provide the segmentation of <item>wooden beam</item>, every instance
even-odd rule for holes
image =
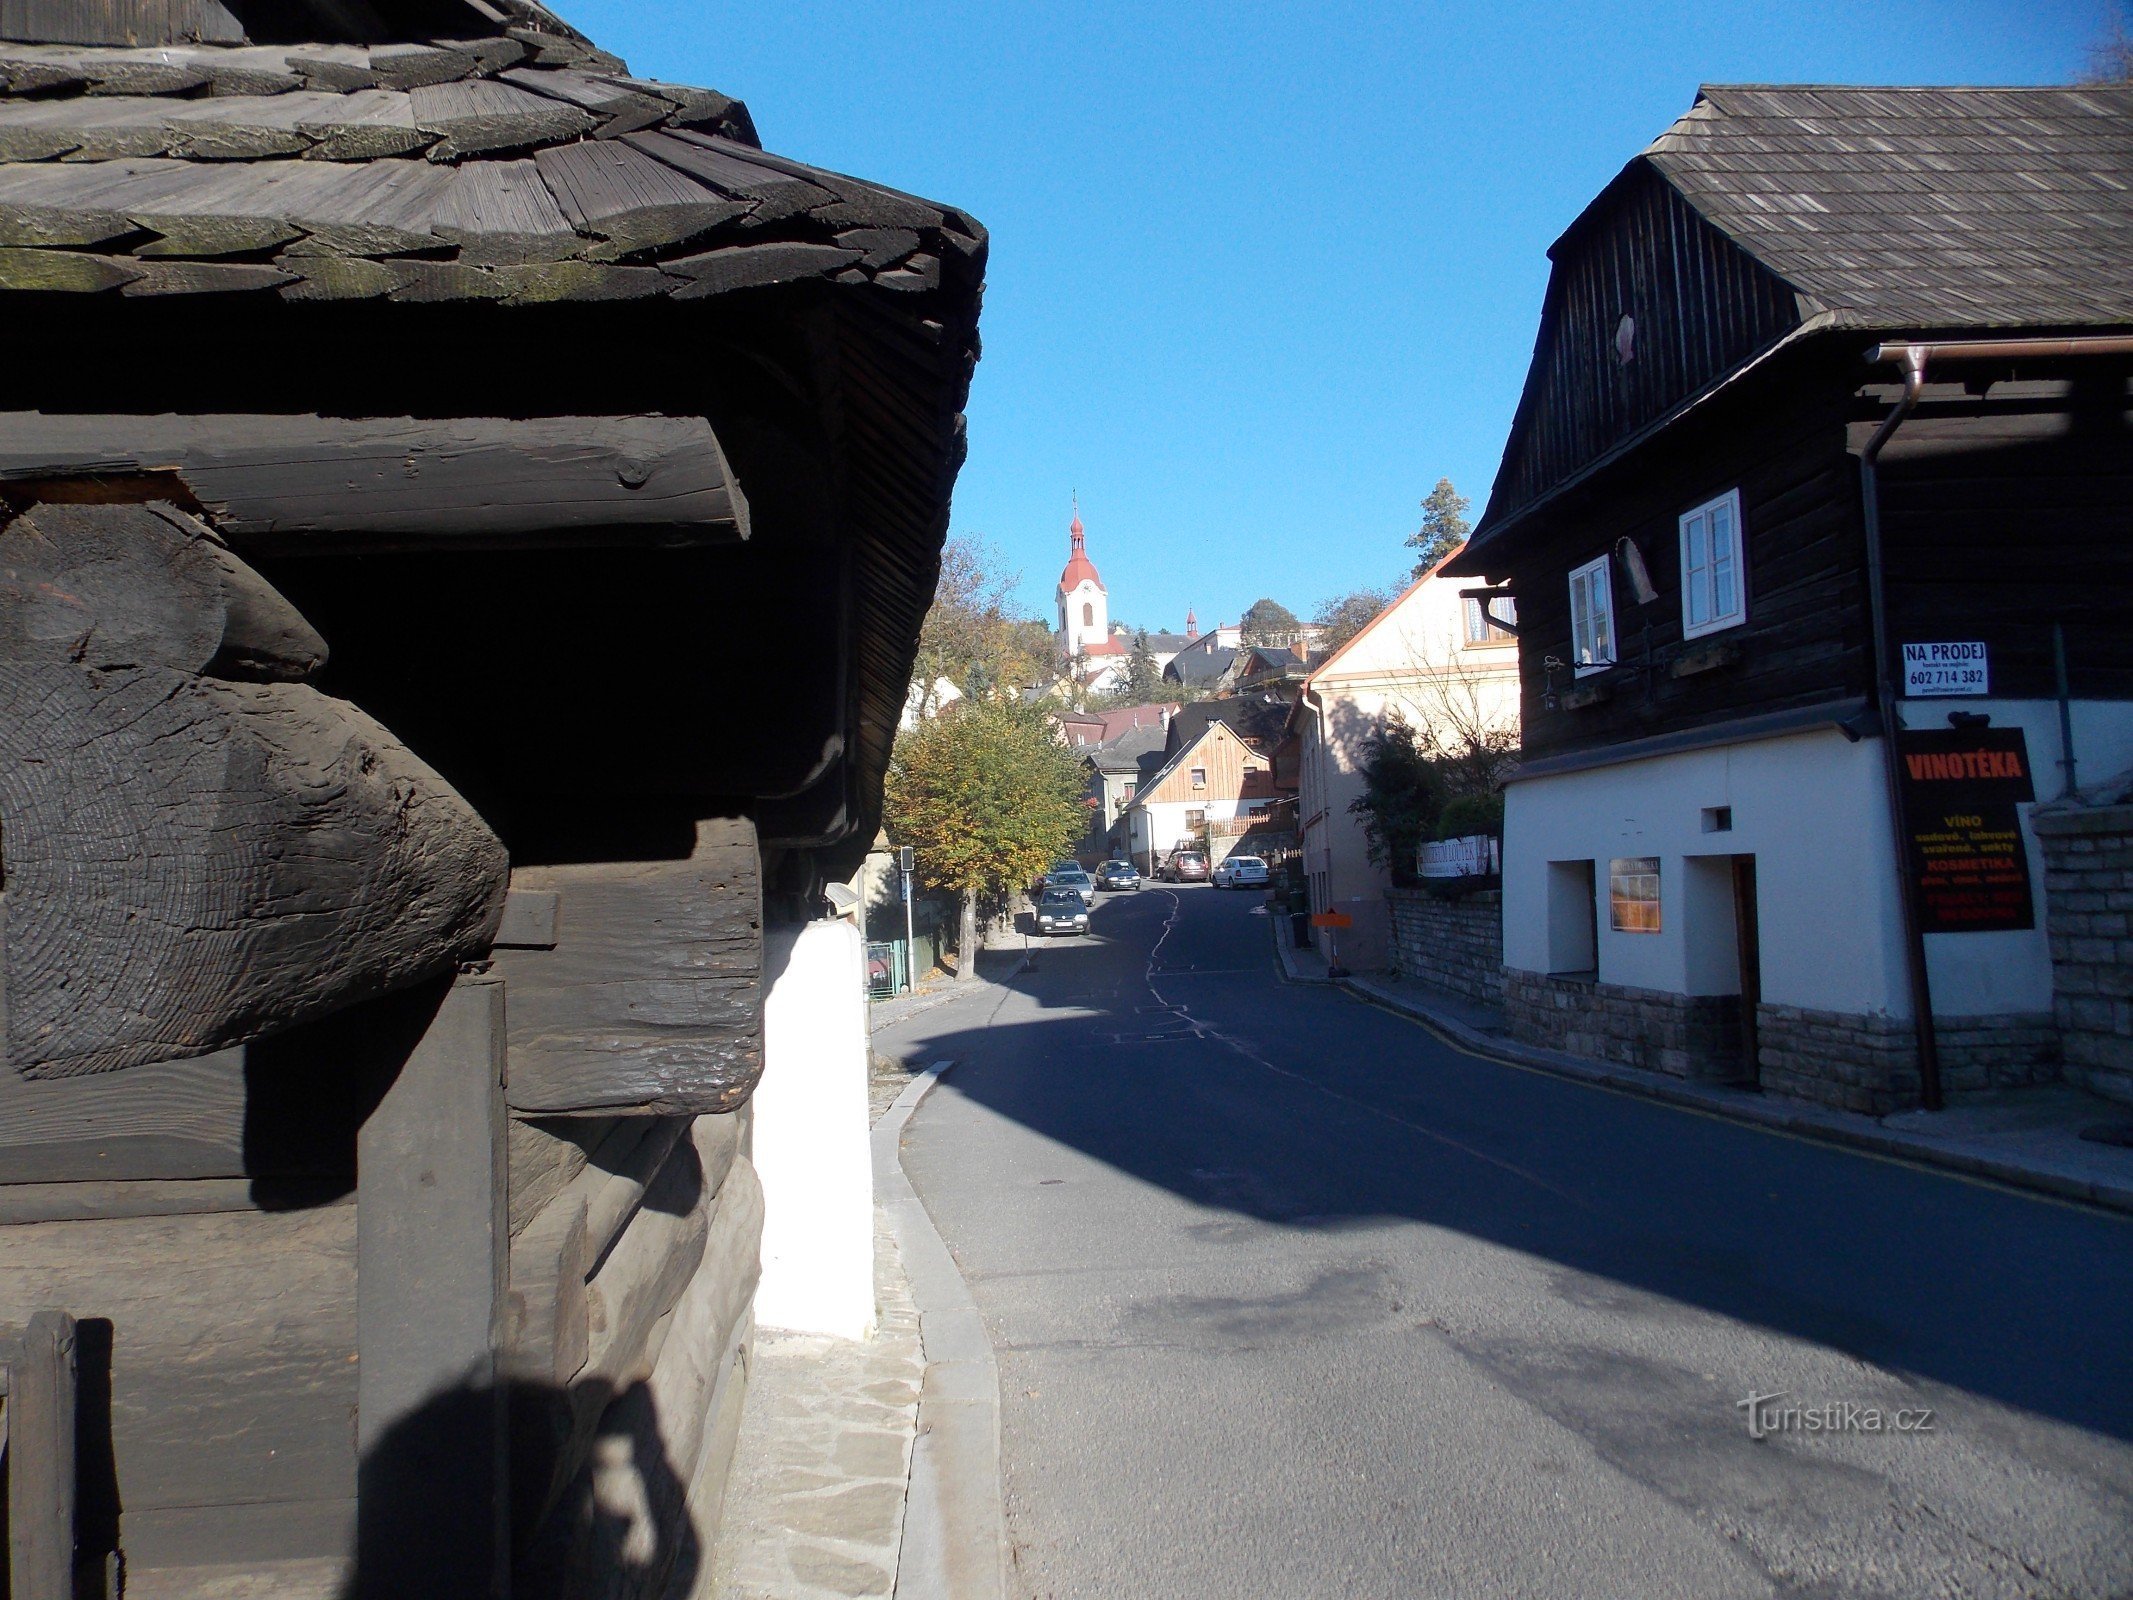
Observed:
[[[353,706],[291,681],[323,660],[324,644],[286,601],[197,522],[162,504],[41,504],[0,528],[0,818],[5,821],[5,1062],[30,1079],[74,1076],[207,1054],[424,981],[485,950],[501,909],[507,870],[502,844],[441,779]]]
[[[635,533],[665,543],[724,543],[749,537],[749,508],[709,423],[700,417],[639,416],[429,420],[225,414],[194,416],[0,414],[0,482],[75,468],[173,471],[239,548],[275,553],[599,542]]]
[[[672,1114],[729,1111],[747,1098],[761,1072],[762,889],[753,825],[746,820],[716,819],[701,823],[694,853],[686,860],[522,867],[512,875],[517,888],[554,891],[560,900],[557,944],[550,950],[497,949],[492,959],[512,985],[510,1104],[523,1114]]]
[[[508,1558],[504,1412],[499,1358],[507,1334],[508,1252],[503,982],[491,974],[461,976],[448,992],[431,1026],[359,1136],[357,1315],[360,1361],[358,1395],[358,1567],[363,1598],[484,1596],[504,1592]]]
[[[9,1491],[6,1509],[10,1586],[14,1600],[73,1600],[76,1477],[75,1444],[75,1319],[63,1312],[39,1311],[5,1347]]]

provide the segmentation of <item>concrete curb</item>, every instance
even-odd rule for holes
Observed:
[[[1774,1102],[1742,1089],[1691,1083],[1522,1044],[1480,1030],[1434,1009],[1416,997],[1367,976],[1351,975],[1337,984],[1352,995],[1414,1019],[1466,1051],[1488,1059],[1761,1127],[2121,1212],[2133,1215],[2133,1183],[2083,1178],[1880,1125],[1870,1120],[1815,1106]]]
[[[1286,917],[1270,913],[1269,920],[1272,925],[1276,955],[1285,981],[1295,983],[1329,984],[1336,981],[1326,974],[1305,972],[1298,966],[1293,941],[1285,934]]]
[[[918,1311],[926,1368],[920,1398],[895,1592],[903,1600],[1001,1600],[1005,1593],[1008,1555],[1002,1478],[998,1366],[982,1318],[950,1253],[900,1164],[903,1127],[953,1061],[936,1061],[922,1071],[874,1125],[871,1134],[876,1201],[887,1214]]]

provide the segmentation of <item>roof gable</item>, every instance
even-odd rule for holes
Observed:
[[[2133,88],[1896,88],[1713,86],[1597,197],[1557,242],[1533,360],[1489,502],[1460,568],[1527,506],[1804,330],[1907,333],[2126,326],[2133,314]]]

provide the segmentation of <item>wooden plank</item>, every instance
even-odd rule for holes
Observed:
[[[592,141],[543,149],[534,156],[540,173],[574,227],[603,241],[587,250],[592,259],[611,259],[696,238],[749,212],[748,202],[720,193],[626,142]]]
[[[563,69],[535,69],[520,67],[501,72],[501,79],[529,91],[572,104],[599,119],[598,138],[613,138],[664,122],[674,109],[670,101],[625,87],[612,80]]]
[[[584,1366],[589,1354],[588,1272],[590,1268],[584,1201],[575,1194],[545,1209],[511,1242],[509,1256],[510,1321],[506,1348],[510,1373],[519,1381],[560,1386],[568,1384]]]
[[[669,293],[677,282],[654,267],[598,265],[577,260],[498,267],[494,275],[510,289],[510,304],[542,304],[569,301],[602,301],[644,298]]]
[[[143,1065],[116,1079],[106,1076],[34,1082],[10,1067],[0,1067],[0,1184],[104,1189],[116,1180],[229,1179],[246,1189],[244,1052],[241,1047],[190,1060]],[[39,1201],[0,1188],[0,1220],[38,1220]]]
[[[356,1400],[354,1206],[340,1205],[293,1211],[255,1211],[37,1223],[0,1228],[0,1321],[18,1321],[38,1306],[61,1305],[108,1327],[111,1449],[124,1517],[167,1508],[279,1503],[353,1496],[356,1465],[350,1420]],[[346,1550],[345,1542],[306,1553]]]
[[[569,907],[555,950],[495,952],[494,960],[513,985],[510,1103],[523,1112],[628,1111],[665,1114],[728,1111],[749,1095],[761,1071],[761,891],[752,824],[722,819],[701,823],[695,854],[686,860],[529,867],[519,870],[523,886],[557,889]]]
[[[492,80],[476,80],[419,86],[410,91],[416,125],[440,138],[429,154],[435,160],[455,160],[486,152],[525,149],[582,137],[595,129],[597,121],[579,108]]]
[[[656,527],[666,541],[686,537],[717,543],[749,536],[748,511],[714,434],[704,418],[590,417],[429,421],[241,415],[134,417],[0,413],[0,479],[67,466],[130,460],[149,470],[174,470],[227,536],[250,549],[275,553],[324,548],[424,548],[537,536],[552,544],[568,533]]]
[[[459,245],[460,260],[475,264],[512,265],[563,260],[580,255],[587,245],[560,208],[532,160],[467,161],[452,170],[451,187],[438,203],[431,225],[437,235]]]
[[[648,1124],[639,1140],[616,1158],[596,1161],[586,1175],[588,1181],[580,1186],[586,1210],[589,1247],[588,1272],[598,1270],[643,1204],[651,1184],[666,1167],[673,1150],[688,1132],[691,1118],[675,1117],[629,1120]],[[708,1173],[702,1177],[714,1192],[717,1184]]]
[[[835,201],[838,197],[818,184],[747,158],[756,153],[730,140],[678,129],[627,134],[622,142],[728,197],[751,202],[753,220],[761,225],[781,221]]]
[[[356,1439],[362,1460],[358,1491],[357,1556],[366,1595],[480,1595],[501,1592],[508,1564],[503,1402],[498,1361],[506,1329],[508,1274],[506,1132],[502,1085],[505,1044],[503,983],[491,974],[462,976],[359,1137],[358,1282],[359,1379]]]
[[[373,160],[362,165],[306,169],[316,174],[303,193],[289,196],[286,214],[305,234],[284,249],[283,257],[318,254],[385,256],[439,248],[443,242],[429,223],[452,180],[450,173],[422,160]]]
[[[403,43],[372,46],[369,65],[382,84],[390,89],[407,90],[420,86],[450,82],[465,78],[479,65],[470,55],[429,44]]]
[[[514,1236],[593,1165],[611,1171],[615,1159],[611,1151],[626,1151],[652,1123],[650,1119],[579,1118],[513,1118],[510,1133],[510,1226]]]
[[[672,294],[675,300],[687,300],[745,289],[830,276],[856,261],[861,252],[828,245],[800,243],[775,243],[731,247],[659,263],[663,271],[690,280]]]
[[[48,1222],[85,1221],[121,1218],[205,1215],[273,1210],[289,1203],[290,1191],[277,1188],[271,1200],[263,1200],[258,1186],[251,1178],[209,1178],[193,1180],[114,1180],[40,1181],[0,1184],[0,1228]],[[314,1204],[339,1203],[322,1185],[297,1192]],[[94,1086],[110,1080],[80,1080]]]
[[[138,263],[139,276],[121,287],[121,296],[129,297],[260,291],[296,281],[296,274],[262,263],[156,261]]]
[[[513,889],[508,893],[493,944],[500,947],[543,949],[553,949],[559,938],[560,896],[553,890]]]
[[[0,0],[0,37],[43,40],[58,43],[125,45],[161,45],[193,40],[242,42],[245,36],[240,22],[220,0]]]
[[[73,1316],[43,1309],[30,1317],[10,1355],[6,1406],[9,1495],[6,1511],[11,1594],[18,1600],[74,1600],[73,1563],[75,1544],[76,1451],[75,1447],[76,1333]]]
[[[303,153],[306,159],[357,162],[412,154],[427,148],[435,138],[415,125],[411,101],[405,94],[379,89],[332,95],[315,110],[298,119],[298,129],[315,142]]]
[[[292,265],[301,273],[299,279],[278,291],[284,299],[338,301],[383,298],[405,281],[406,266],[353,258],[320,257],[312,258],[292,258]]]
[[[111,259],[60,250],[0,248],[0,290],[32,292],[94,293],[116,288],[140,276],[139,269]]]

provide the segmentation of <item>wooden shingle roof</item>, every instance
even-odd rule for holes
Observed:
[[[139,47],[0,42],[0,289],[147,295],[266,291],[293,299],[490,300],[518,303],[667,296],[679,300],[812,277],[919,292],[940,286],[944,254],[970,261],[983,253],[983,230],[960,212],[763,152],[744,105],[720,93],[641,78],[561,25],[517,25],[484,37],[378,44],[200,43]]]
[[[1805,297],[1807,314],[1825,310],[1844,325],[1879,329],[2056,326],[2133,322],[2133,89],[2115,86],[2029,88],[1757,86],[1706,86],[1693,106],[1642,155],[1703,216]]]

